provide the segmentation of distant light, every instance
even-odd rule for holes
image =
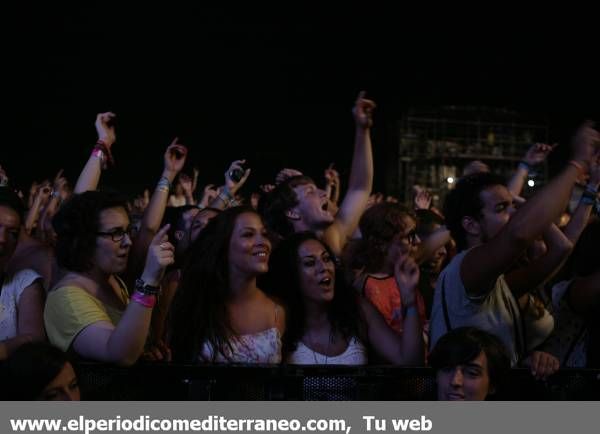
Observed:
[[[449,184],[453,184],[454,183],[454,179],[453,177],[449,177],[448,176],[447,181]]]
[[[535,185],[535,184],[534,180],[530,180],[532,179],[528,180],[528,186],[530,187],[534,187]]]

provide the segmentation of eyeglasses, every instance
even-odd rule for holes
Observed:
[[[113,242],[121,242],[124,238],[126,234],[131,240],[134,230],[134,226],[130,226],[125,230],[118,228],[111,232],[97,232],[96,235],[105,236],[110,236]]]
[[[418,237],[415,229],[412,229],[411,231],[401,238],[401,240],[406,240],[411,245],[415,245],[417,242]]]

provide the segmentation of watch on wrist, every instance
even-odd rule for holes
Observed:
[[[158,295],[160,292],[160,286],[154,286],[146,284],[141,278],[137,278],[135,282],[135,291],[139,292],[146,295]]]

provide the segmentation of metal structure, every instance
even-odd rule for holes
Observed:
[[[410,110],[399,123],[398,179],[399,193],[402,200],[411,200],[413,185],[420,185],[434,194],[434,203],[441,204],[445,196],[462,173],[462,168],[471,161],[480,160],[490,166],[493,172],[498,173],[508,178],[512,174],[530,146],[536,142],[548,142],[548,125],[543,123],[527,121],[518,113],[503,109],[450,106],[432,110]],[[530,174],[530,185],[525,185],[524,194],[526,197],[532,189],[544,183],[547,178],[547,165],[543,164]]]

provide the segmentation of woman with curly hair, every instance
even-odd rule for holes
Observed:
[[[398,261],[403,260],[413,263],[413,257],[420,242],[416,232],[416,221],[414,215],[405,207],[396,203],[385,202],[373,206],[364,213],[359,224],[362,238],[353,249],[354,254],[350,265],[358,277],[355,282],[355,286],[359,287],[362,293],[380,312],[389,326],[397,333],[402,334],[404,327],[404,323],[407,315],[418,315],[423,328],[426,323],[425,303],[422,296],[418,289],[406,287],[406,282],[401,279],[396,272]],[[415,303],[409,306],[404,299],[404,294],[410,291],[415,293]]]
[[[167,240],[168,225],[162,228],[150,243],[144,270],[140,279],[136,280],[135,289],[130,302],[127,288],[119,275],[125,272],[131,245],[131,228],[125,202],[112,194],[96,191],[89,191],[73,197],[61,210],[53,222],[57,233],[56,255],[59,263],[67,272],[49,293],[44,314],[44,318],[49,340],[63,351],[72,351],[84,358],[124,365],[132,365],[142,353],[148,333],[152,311],[160,290],[159,283],[165,267],[173,263],[173,247]]]
[[[171,305],[168,324],[169,343],[175,360],[228,363],[279,363],[281,359],[281,337],[285,329],[285,314],[282,308],[276,301],[265,294],[257,285],[257,277],[267,272],[271,246],[262,219],[251,207],[235,207],[224,211],[209,222],[192,245],[182,271],[181,282]]]
[[[403,365],[417,365],[423,362],[423,348],[422,333],[418,318],[414,315],[406,316],[404,334],[398,335],[389,328],[380,314],[371,304],[338,279],[331,249],[310,232],[296,233],[280,243],[273,255],[268,283],[270,290],[284,301],[287,311],[286,333],[283,344],[286,361],[293,364],[329,364],[364,365],[368,362],[367,347],[371,348],[381,357],[391,363]],[[397,275],[414,289],[418,280],[418,267],[406,261],[399,261]],[[405,298],[406,309],[414,309],[414,292],[407,291]]]

